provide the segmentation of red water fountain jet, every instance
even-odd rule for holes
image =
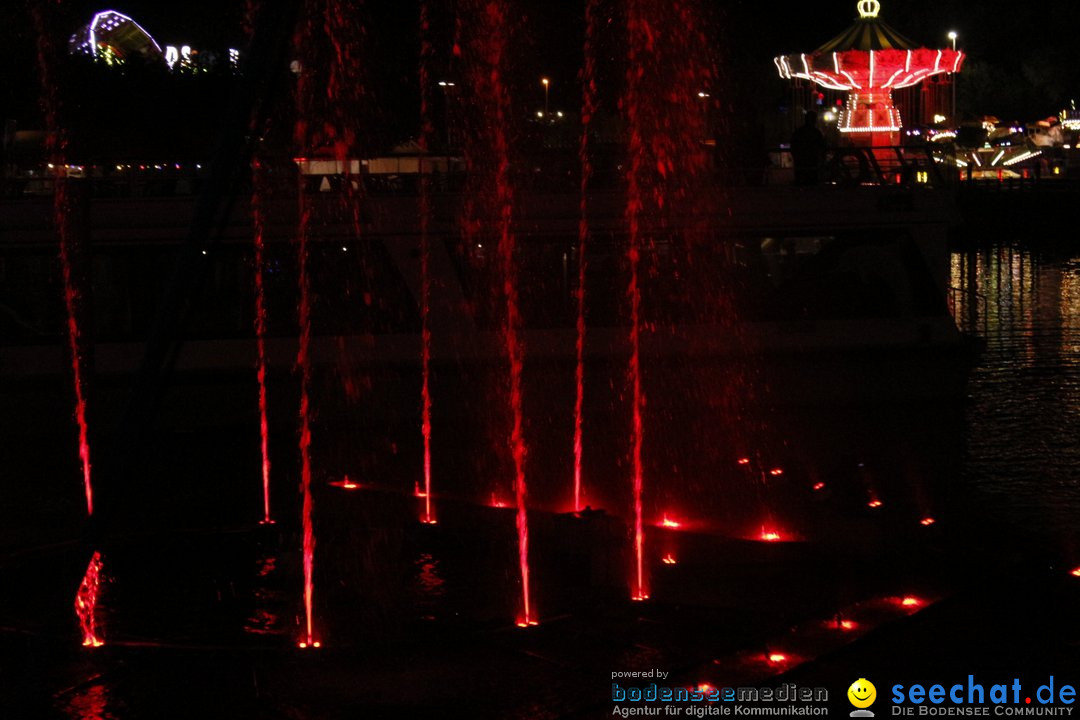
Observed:
[[[74,605],[80,625],[82,636],[82,645],[88,647],[100,647],[105,643],[101,638],[100,629],[97,622],[96,611],[100,591],[101,577],[103,565],[100,552],[94,552],[77,592]]]
[[[518,627],[528,627],[537,623],[532,601],[530,582],[526,468],[527,447],[524,434],[522,375],[524,367],[524,348],[520,334],[522,323],[518,299],[518,275],[515,257],[516,238],[513,227],[515,207],[511,171],[510,127],[512,112],[509,91],[505,81],[510,40],[510,10],[507,0],[470,0],[462,6],[475,21],[472,44],[475,56],[471,65],[472,83],[479,107],[490,121],[490,128],[480,130],[490,153],[494,171],[494,201],[498,264],[504,303],[502,330],[509,372],[509,397],[511,416],[510,445],[515,475],[514,486],[519,566],[521,585],[521,604],[517,619]]]
[[[430,35],[429,2],[422,2],[420,9],[421,42],[419,76],[421,95],[421,131],[419,141],[421,164],[419,208],[421,289],[420,305],[422,346],[421,351],[422,371],[421,398],[423,450],[424,506],[421,521],[427,524],[435,524],[431,500],[431,405],[430,382],[431,344],[430,315],[431,281],[430,274],[430,237],[431,191],[429,175],[423,165],[429,151],[434,129],[430,109],[431,104],[430,71],[431,58],[433,50]]]
[[[75,417],[78,430],[79,450],[88,516],[92,516],[94,511],[86,396],[84,382],[81,335],[79,323],[79,294],[73,266],[74,237],[72,233],[67,180],[66,140],[60,122],[60,96],[58,79],[54,73],[56,48],[41,4],[34,4],[31,15],[37,37],[37,61],[42,82],[46,133],[46,154],[54,171],[53,213],[59,244],[59,255],[64,292],[68,346],[72,367],[72,376],[75,398]],[[102,562],[100,553],[95,551],[90,561],[75,600],[75,608],[82,630],[84,646],[97,647],[103,644],[96,631],[96,618]]]
[[[312,217],[301,174],[298,178],[297,196],[298,208],[297,249],[298,282],[298,348],[295,364],[300,378],[299,429],[299,450],[301,462],[303,589],[304,623],[302,640],[298,643],[301,648],[317,647],[314,634],[313,611],[314,588],[313,583],[314,555],[316,543],[313,526],[313,509],[311,451],[311,398],[312,370],[310,352],[312,329],[312,295],[309,265],[309,237]],[[294,139],[302,157],[311,154],[311,138],[308,123],[312,113],[314,88],[311,63],[301,62],[295,93],[298,116],[294,130]],[[299,49],[305,48],[316,34],[315,15],[309,14],[298,30],[293,46]]]
[[[257,352],[257,379],[259,390],[260,443],[264,517],[261,524],[272,524],[270,504],[270,479],[269,434],[267,401],[266,308],[265,285],[265,235],[266,221],[264,205],[267,193],[266,178],[261,164],[257,158],[253,163],[253,189],[251,205],[254,241],[255,329]]]
[[[259,391],[260,443],[264,517],[260,524],[272,524],[270,505],[270,474],[267,384],[266,329],[267,316],[265,286],[266,265],[265,260],[266,213],[269,190],[266,173],[257,149],[252,157],[252,193],[250,210],[252,218],[254,258],[254,325],[257,353],[257,363],[256,374]],[[254,32],[257,15],[262,9],[260,0],[246,0],[243,27],[250,43]],[[256,139],[263,132],[257,114],[253,114],[250,125],[251,136]]]
[[[70,199],[68,194],[66,149],[67,141],[60,124],[60,98],[54,64],[55,46],[41,7],[35,6],[32,16],[38,37],[37,60],[42,81],[46,131],[46,154],[54,174],[53,189],[53,215],[59,243],[59,251],[66,316],[67,342],[71,363],[75,402],[75,417],[78,429],[79,455],[81,463],[87,514],[93,515],[93,497],[85,388],[79,310],[80,293],[76,283],[74,267],[74,244],[70,216]]]
[[[642,266],[647,256],[653,257],[655,233],[679,237],[680,232],[674,221],[682,222],[694,208],[701,208],[691,197],[692,182],[706,169],[707,157],[698,143],[704,132],[699,93],[710,75],[701,62],[706,46],[696,0],[629,0],[624,4],[627,25],[626,82],[620,105],[627,132],[627,181],[625,219],[627,230],[626,258],[628,267],[629,343],[628,378],[631,412],[629,463],[632,475],[634,525],[633,538],[634,565],[631,581],[631,597],[641,601],[649,596],[644,560],[645,542],[643,493],[645,483],[643,462],[645,394],[643,384],[641,341],[645,325],[641,281],[656,269]]]
[[[308,238],[311,214],[300,188],[300,223],[298,231],[299,339],[296,363],[300,373],[300,401],[299,416],[300,428],[299,447],[301,458],[301,473],[303,548],[303,598],[305,614],[305,643],[316,648],[313,630],[313,576],[315,541],[313,526],[313,499],[311,485],[312,476],[310,447],[311,441],[310,407],[311,399],[311,377],[310,344],[312,327],[311,310],[311,293],[308,263]]]
[[[642,411],[644,402],[641,379],[640,346],[641,318],[641,292],[639,284],[640,260],[643,240],[642,233],[643,200],[646,147],[644,120],[641,116],[644,89],[641,82],[641,55],[653,50],[654,36],[643,7],[643,0],[629,3],[627,21],[629,30],[627,85],[624,107],[630,133],[628,152],[630,159],[628,178],[626,214],[629,234],[627,254],[630,276],[627,292],[630,303],[630,355],[628,368],[632,395],[631,456],[634,521],[634,554],[635,562],[632,586],[632,600],[642,601],[648,598],[644,568],[643,469],[642,463],[643,429]]]
[[[587,254],[589,234],[588,192],[592,174],[592,165],[590,153],[590,132],[593,117],[597,109],[597,84],[595,38],[600,31],[601,16],[598,8],[599,0],[586,0],[585,19],[586,31],[584,49],[584,63],[581,71],[582,93],[582,132],[579,150],[579,158],[581,166],[579,224],[578,229],[578,259],[576,341],[575,395],[573,448],[574,454],[574,512],[580,513],[582,509],[582,474],[584,382],[584,362],[586,331],[586,300]]]

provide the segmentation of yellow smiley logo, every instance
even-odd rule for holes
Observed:
[[[854,707],[861,709],[869,708],[876,700],[876,689],[874,685],[864,678],[860,678],[849,687],[847,694],[849,700]]]

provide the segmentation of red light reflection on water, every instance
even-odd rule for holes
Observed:
[[[77,689],[72,695],[69,701],[64,708],[64,713],[73,720],[110,720],[117,717],[108,710],[109,699],[107,686],[101,683],[95,683]]]

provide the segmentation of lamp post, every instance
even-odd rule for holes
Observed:
[[[546,77],[541,78],[541,82],[544,88],[545,101],[544,110],[544,115],[547,116],[549,112],[549,92],[550,80]]]
[[[957,107],[957,99],[956,84],[957,82],[956,73],[951,73],[951,83],[952,103],[951,116],[953,128],[958,128]],[[947,37],[951,42],[953,51],[956,52],[956,47],[958,35],[957,31],[950,31]]]

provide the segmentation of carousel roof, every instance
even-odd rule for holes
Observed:
[[[860,17],[851,28],[813,52],[778,56],[774,60],[781,77],[805,79],[830,89],[843,91],[880,89],[888,90],[910,87],[935,74],[959,72],[964,58],[963,51],[951,49],[932,49],[919,46],[898,33],[879,19],[880,5],[879,0],[861,0],[857,6]]]
[[[863,15],[848,29],[817,49],[816,53],[844,52],[850,50],[871,51],[916,49],[918,45],[899,33],[890,26],[879,19],[877,9]],[[864,12],[861,2],[860,13]]]

